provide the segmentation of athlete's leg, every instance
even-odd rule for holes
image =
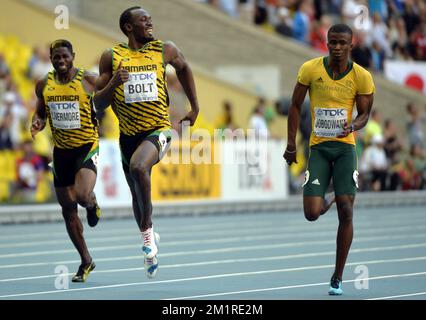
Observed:
[[[147,229],[152,227],[152,221],[151,184],[151,178],[150,174],[152,167],[159,161],[159,152],[155,145],[150,141],[144,140],[138,147],[132,156],[129,167],[130,175],[134,183],[134,188],[136,199],[142,214],[139,226],[141,231],[145,231]]]
[[[358,182],[357,161],[356,154],[354,146],[346,144],[342,144],[340,153],[335,160],[333,171],[333,182],[335,190],[337,210],[338,211],[339,225],[337,233],[336,246],[336,264],[334,274],[334,276],[341,280],[345,264],[353,238],[353,206]]]
[[[83,226],[78,216],[77,209],[77,204],[75,192],[73,185],[68,187],[56,187],[55,189],[58,201],[62,209],[62,213],[66,226],[67,231],[70,238],[73,243],[79,254],[81,259],[82,265],[86,265],[91,263],[92,259],[88,251],[83,235]]]
[[[125,172],[125,174],[126,180],[130,189],[132,197],[132,206],[135,219],[139,229],[141,229],[141,225],[143,208],[144,207],[140,208],[138,203],[136,190],[135,189],[135,184],[130,174]]]
[[[87,208],[93,208],[97,205],[95,193],[93,192],[95,186],[97,174],[93,170],[86,168],[81,168],[77,173],[75,179],[75,184],[76,200],[82,207]]]
[[[303,196],[304,211],[305,217],[308,221],[314,221],[318,219],[320,215],[325,214],[330,208],[335,201],[335,197],[333,193],[331,193],[325,197],[315,196]]]
[[[340,279],[342,279],[343,272],[345,264],[353,238],[353,210],[354,196],[350,195],[341,195],[336,197],[336,202],[338,214],[339,222],[336,244],[336,263],[335,268],[334,275]]]
[[[320,145],[315,147],[311,148],[308,164],[305,174],[305,180],[303,186],[303,201],[305,218],[309,221],[314,221],[318,219],[320,215],[324,214],[330,207],[334,201],[332,196],[324,197],[331,178],[331,164],[326,157]]]

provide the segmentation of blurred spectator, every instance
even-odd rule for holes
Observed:
[[[21,135],[22,129],[25,125],[28,117],[28,113],[25,107],[18,102],[17,96],[15,92],[8,91],[4,95],[2,104],[0,107],[0,119],[3,119],[1,127],[2,127],[1,131],[3,136],[10,140],[13,148],[19,146],[21,139]]]
[[[392,57],[392,51],[389,44],[388,37],[388,28],[381,18],[380,14],[374,13],[372,20],[373,24],[372,25],[371,32],[368,33],[369,37],[366,42],[369,43],[374,47],[375,45],[377,51],[383,51],[386,57]]]
[[[426,177],[426,155],[424,150],[418,145],[412,145],[410,149],[410,157],[413,161],[413,164],[415,169],[421,176],[421,184],[419,188],[419,189],[423,189],[425,187]]]
[[[384,144],[384,148],[388,161],[390,165],[396,164],[399,160],[399,154],[402,150],[402,144],[399,138],[398,139],[398,134],[396,126],[394,122],[390,119],[386,119],[384,127],[384,137],[385,141]]]
[[[34,202],[36,199],[37,186],[43,178],[44,169],[43,160],[37,155],[34,152],[31,140],[25,140],[21,146],[23,154],[16,161],[17,179],[14,192],[14,196],[21,202],[23,201],[28,202]]]
[[[413,159],[409,158],[407,158],[402,164],[402,166],[399,171],[399,175],[401,183],[401,190],[405,191],[408,190],[417,190],[421,189],[422,185],[422,173],[416,170]]]
[[[371,145],[366,148],[362,156],[360,164],[360,171],[363,176],[363,180],[368,186],[370,190],[377,191],[381,191],[386,190],[386,187],[388,163],[385,152],[384,147],[384,139],[382,135],[374,135],[371,140]]]
[[[408,141],[409,145],[418,145],[422,148],[426,147],[425,146],[424,139],[423,125],[426,121],[425,115],[420,113],[417,107],[414,103],[408,103],[406,107],[407,115],[407,121],[406,128]]]
[[[269,131],[268,127],[267,122],[264,115],[265,113],[265,105],[261,103],[257,105],[254,108],[252,115],[249,120],[248,129],[254,130],[254,131],[256,138],[268,138],[270,134]]]
[[[417,9],[415,5],[413,0],[405,0],[404,3],[403,17],[408,35],[409,35],[415,30],[417,26],[420,22],[420,16],[416,13]]]
[[[374,109],[373,109],[369,120],[365,128],[364,141],[364,143],[366,146],[370,144],[371,138],[376,135],[381,136],[383,136],[383,132],[382,127],[380,122],[381,120],[380,114],[378,110]]]
[[[371,53],[372,57],[372,66],[373,70],[379,72],[383,71],[384,67],[384,62],[386,55],[384,49],[380,46],[378,42],[374,41],[372,45]]]
[[[228,101],[224,101],[223,106],[223,110],[221,114],[216,118],[215,124],[215,128],[224,130],[225,129],[229,129],[234,130],[238,127],[235,123],[235,121],[233,113],[233,109],[232,104]]]
[[[239,13],[238,8],[238,0],[218,0],[219,8],[223,11],[228,15],[232,17],[238,17]]]
[[[10,150],[13,148],[11,136],[11,131],[10,129],[12,121],[12,114],[10,108],[2,107],[0,110],[0,150]]]
[[[382,20],[386,20],[388,17],[388,5],[386,0],[368,0],[368,6],[370,13],[370,15],[373,15],[378,14]]]
[[[258,25],[262,25],[266,23],[268,19],[268,15],[265,1],[263,0],[255,0],[254,15],[254,24]]]
[[[289,10],[285,7],[282,7],[278,9],[277,14],[277,24],[275,27],[275,31],[282,36],[291,37],[293,36],[292,25],[292,20],[289,14]]]
[[[372,54],[370,49],[366,44],[366,37],[365,33],[362,33],[362,32],[357,34],[357,43],[354,47],[351,52],[353,61],[365,68],[371,68],[372,66]]]
[[[331,18],[327,15],[323,15],[318,23],[317,21],[312,24],[313,28],[311,36],[311,44],[313,48],[324,54],[328,54],[327,41],[327,33],[332,24],[332,22]]]
[[[29,72],[30,78],[34,80],[38,80],[45,76],[52,68],[49,49],[46,47],[34,47],[33,55],[29,63]]]
[[[311,24],[310,21],[310,17],[312,14],[312,8],[310,2],[307,0],[301,0],[296,6],[296,12],[294,16],[293,29],[293,37],[298,41],[308,44],[309,42],[309,36]]]
[[[415,59],[418,60],[426,61],[426,20],[419,25],[417,26],[416,30],[412,35],[410,40],[411,40],[412,53]]]
[[[2,78],[7,77],[5,76],[9,74],[9,69],[4,59],[4,55],[0,53],[0,78]]]

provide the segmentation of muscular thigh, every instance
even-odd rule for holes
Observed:
[[[67,187],[55,187],[55,191],[57,198],[58,202],[62,208],[67,209],[73,209],[77,208],[76,195],[75,191],[74,186],[71,186]]]
[[[326,153],[317,146],[311,147],[307,168],[305,172],[305,180],[303,186],[303,195],[305,196],[324,197],[328,187],[331,177],[332,165],[328,158]]]
[[[72,186],[75,185],[76,175],[79,170],[83,168],[90,169],[96,173],[96,166],[95,164],[98,152],[98,145],[96,144],[90,143],[77,148],[67,150],[55,148],[53,154],[53,164],[54,182],[54,186],[60,188]]]
[[[343,144],[341,151],[336,159],[335,159],[333,171],[333,183],[335,191],[336,196],[347,195],[355,195],[358,187],[358,179],[357,162],[357,158],[355,148],[353,145]]]

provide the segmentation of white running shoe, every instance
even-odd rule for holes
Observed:
[[[155,277],[158,270],[158,259],[155,255],[152,259],[146,258],[144,260],[144,267],[147,277],[151,279]]]
[[[156,243],[155,234],[152,227],[142,232],[143,241],[143,245],[142,250],[144,253],[146,258],[152,259],[153,257],[157,255],[158,249]]]
[[[159,265],[157,256],[152,257],[154,258],[149,258],[145,257],[144,260],[144,268],[146,272],[147,277],[151,279],[155,277],[158,270],[158,267]],[[157,247],[158,247],[160,241],[160,237],[158,233],[154,233],[154,240]]]

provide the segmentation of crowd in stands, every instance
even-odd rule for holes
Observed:
[[[354,29],[354,48],[352,52],[352,57],[355,62],[375,72],[382,72],[385,59],[410,60],[426,61],[426,2],[422,0],[194,0],[194,1],[207,3],[237,19],[257,25],[267,30],[310,46],[322,54],[327,54],[326,39],[327,31],[332,24],[341,22],[346,23]]]
[[[386,191],[403,190],[417,190],[426,188],[426,154],[424,134],[424,127],[426,123],[426,105],[420,106],[410,103],[406,107],[406,139],[403,140],[393,120],[388,118],[383,121],[380,112],[376,110],[373,111],[368,124],[360,133],[357,137],[357,145],[359,158],[360,184],[360,190]]]

